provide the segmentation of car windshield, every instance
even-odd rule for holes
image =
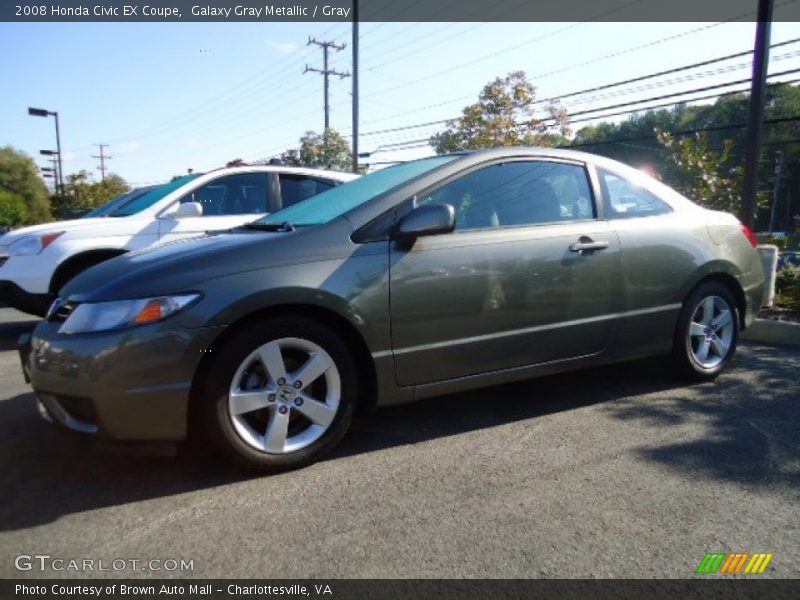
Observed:
[[[155,189],[155,185],[144,188],[138,188],[114,198],[86,213],[82,218],[89,218],[107,216],[116,208],[120,207],[149,192]]]
[[[340,186],[335,187],[292,206],[271,214],[254,222],[257,225],[280,224],[285,222],[297,226],[319,225],[324,224],[379,195],[416,177],[455,159],[457,156],[450,155],[422,159],[400,164],[374,172]]]
[[[155,188],[129,202],[128,201],[108,215],[112,217],[126,217],[137,213],[148,208],[163,198],[189,181],[199,176],[199,174],[191,174],[179,178]]]

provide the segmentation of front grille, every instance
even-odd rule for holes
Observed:
[[[47,313],[46,320],[53,322],[64,322],[77,307],[77,303],[68,302],[59,298],[54,301]]]

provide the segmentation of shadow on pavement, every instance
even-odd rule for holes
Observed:
[[[641,404],[628,397],[608,406],[606,411],[616,418],[631,421],[642,420],[653,425],[670,426],[689,420],[703,423],[706,431],[702,439],[639,449],[641,456],[694,477],[735,482],[756,487],[779,486],[800,490],[800,362],[790,349],[750,347],[746,355],[738,355],[735,370],[727,372],[715,382],[683,390],[693,393],[673,396],[654,404]]]
[[[668,427],[685,419],[708,419],[707,435],[701,441],[641,449],[643,458],[686,471],[686,475],[758,483],[782,481],[784,485],[798,486],[798,386],[792,366],[782,363],[781,356],[793,358],[795,370],[798,360],[786,351],[775,351],[773,357],[756,356],[751,350],[740,356],[734,369],[717,382],[686,388],[675,382],[656,359],[569,374],[554,376],[444,397],[358,416],[349,435],[327,460],[332,462],[345,457],[577,409],[613,400],[605,410],[615,418]],[[0,466],[6,491],[0,511],[0,530],[13,530],[51,522],[63,515],[223,485],[250,478],[220,457],[180,454],[176,459],[115,456],[85,439],[55,430],[35,414],[32,394],[24,394],[0,402]],[[757,370],[757,388],[744,380],[743,372]],[[652,405],[643,395],[664,391]],[[726,391],[735,389],[737,394],[726,399]],[[303,470],[286,476],[303,477]]]

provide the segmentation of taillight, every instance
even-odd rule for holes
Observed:
[[[743,233],[754,248],[756,248],[758,244],[756,237],[750,229],[745,225],[741,223],[741,229]]]

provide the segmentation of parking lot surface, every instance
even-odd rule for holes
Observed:
[[[691,577],[706,552],[771,552],[775,556],[762,577],[800,577],[800,350],[743,344],[732,368],[713,383],[687,386],[672,379],[659,360],[648,360],[449,396],[360,416],[340,447],[324,461],[303,470],[267,477],[250,477],[219,458],[180,452],[177,458],[142,456],[103,447],[55,430],[36,415],[31,391],[22,378],[15,349],[17,335],[32,328],[35,322],[10,308],[0,308],[0,468],[4,490],[0,504],[0,577],[151,576],[147,571],[88,573],[15,570],[15,556],[39,553],[67,559],[193,560],[193,571],[156,574],[193,577],[379,577],[582,577]]]

